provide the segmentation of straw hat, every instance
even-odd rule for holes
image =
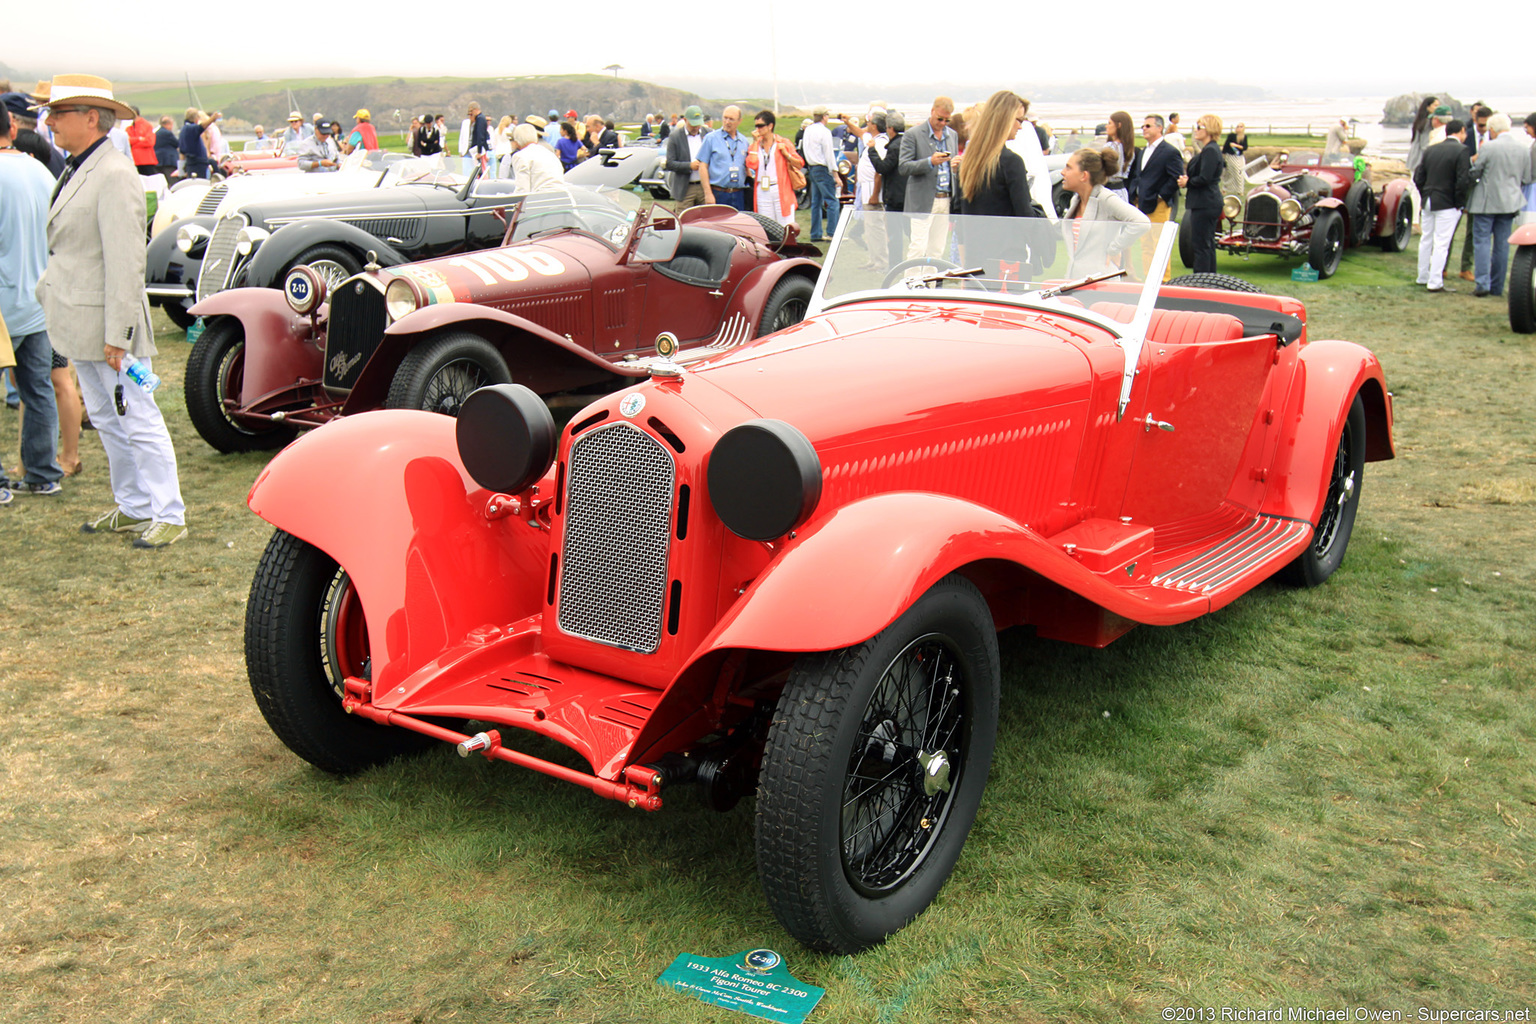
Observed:
[[[46,104],[49,98],[50,88],[51,83],[47,80],[39,80],[35,90],[31,95],[32,100],[40,104]]]
[[[71,105],[86,105],[111,109],[121,118],[132,119],[136,116],[131,108],[115,99],[111,82],[98,76],[82,74],[56,74],[47,86],[48,92],[45,102],[41,102],[33,109]],[[40,81],[39,91],[46,87]]]

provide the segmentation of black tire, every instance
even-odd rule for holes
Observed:
[[[755,335],[759,337],[782,330],[803,320],[814,291],[813,283],[800,274],[789,274],[774,287],[764,307]]]
[[[161,306],[171,321],[180,329],[186,331],[198,318],[188,311],[182,299],[168,299]]]
[[[1393,229],[1390,234],[1377,238],[1376,242],[1383,251],[1393,253],[1405,251],[1411,238],[1413,209],[1411,197],[1406,192],[1400,196],[1394,218]]]
[[[926,909],[953,870],[978,809],[995,742],[999,671],[997,640],[988,606],[975,586],[960,576],[942,579],[890,626],[863,644],[838,651],[801,655],[779,700],[766,740],[757,796],[756,855],[759,876],[769,906],[792,937],[813,949],[850,954],[881,942]],[[878,781],[860,774],[878,770]]]
[[[1320,279],[1329,278],[1336,272],[1341,262],[1344,248],[1344,225],[1342,217],[1334,210],[1328,209],[1318,213],[1315,220],[1310,241],[1308,262],[1317,272]]]
[[[1055,182],[1052,189],[1052,201],[1058,218],[1066,218],[1075,194],[1064,188],[1060,182]]]
[[[763,228],[767,236],[769,244],[776,245],[782,242],[786,233],[785,226],[772,218],[754,211],[743,211],[758,222]]]
[[[1167,282],[1168,286],[1176,286],[1242,292],[1256,294],[1266,294],[1263,290],[1243,279],[1223,273],[1188,273],[1174,278]]]
[[[1362,180],[1357,180],[1347,190],[1345,204],[1348,214],[1351,244],[1357,246],[1362,245],[1371,237],[1374,230],[1376,216],[1375,201],[1369,184]]]
[[[1179,223],[1177,243],[1180,262],[1187,268],[1194,268],[1196,260],[1194,233],[1194,226],[1192,221],[1187,218]]]
[[[193,345],[187,361],[184,383],[184,399],[189,418],[201,437],[222,454],[280,448],[293,439],[293,429],[277,424],[263,430],[234,420],[228,412],[226,402],[238,402],[243,374],[245,339],[243,323],[231,315],[212,318]]]
[[[1343,561],[1355,521],[1362,489],[1366,432],[1363,399],[1357,394],[1352,401],[1333,461],[1328,491],[1312,541],[1307,550],[1281,571],[1281,579],[1292,586],[1315,587],[1328,579]]]
[[[245,651],[249,680],[257,706],[274,733],[295,754],[324,771],[348,774],[421,749],[434,742],[428,737],[402,728],[384,726],[344,712],[342,683],[347,675],[368,679],[371,671],[363,611],[348,576],[325,552],[279,529],[268,543],[254,577],[247,605]]]
[[[904,260],[891,268],[887,273],[882,283],[882,288],[889,288],[906,276],[905,271],[922,266],[930,267],[935,272],[956,269],[958,265],[942,258],[922,256]]]
[[[1517,247],[1511,261],[1511,269],[1508,284],[1508,307],[1511,329],[1516,332],[1526,334],[1536,333],[1536,245],[1522,245]]]
[[[465,332],[452,332],[421,343],[409,351],[395,372],[384,404],[386,408],[418,409],[456,416],[463,402],[474,390],[486,385],[512,382],[511,374],[503,357],[497,349],[480,336]]]
[[[332,244],[319,244],[305,249],[283,269],[272,286],[281,286],[283,280],[294,266],[302,264],[312,267],[326,279],[327,289],[332,290],[342,282],[360,272],[363,265],[357,255],[343,246]]]

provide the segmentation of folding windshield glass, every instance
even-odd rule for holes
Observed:
[[[616,249],[625,245],[643,203],[639,197],[625,190],[613,189],[594,190],[580,187],[563,186],[530,193],[521,204],[506,241],[520,241],[538,234],[569,229],[580,230],[597,237]]]
[[[1092,307],[1094,292],[1115,293],[1115,301],[1123,305],[1132,291],[1132,304],[1150,309],[1168,262],[1178,225],[1072,219],[1054,223],[1044,218],[997,218],[845,210],[818,286],[814,307],[825,308],[856,299],[892,294],[910,296],[933,292],[936,299],[963,292],[1028,305]]]

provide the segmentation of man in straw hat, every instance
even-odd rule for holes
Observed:
[[[114,98],[111,82],[92,75],[70,74],[52,78],[48,120],[56,141],[70,156],[54,191],[47,226],[49,262],[36,290],[55,350],[76,362],[83,397],[107,455],[116,506],[83,525],[83,533],[131,533],[135,547],[162,548],[187,536],[173,444],[154,398],[126,376],[131,356],[147,367],[156,350],[144,291],[146,210],[143,186],[131,162],[105,141],[116,120],[132,113]]]

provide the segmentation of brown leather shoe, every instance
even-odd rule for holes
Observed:
[[[1475,281],[1475,276],[1473,272],[1469,271],[1462,271],[1459,275],[1461,279],[1468,281]]]

